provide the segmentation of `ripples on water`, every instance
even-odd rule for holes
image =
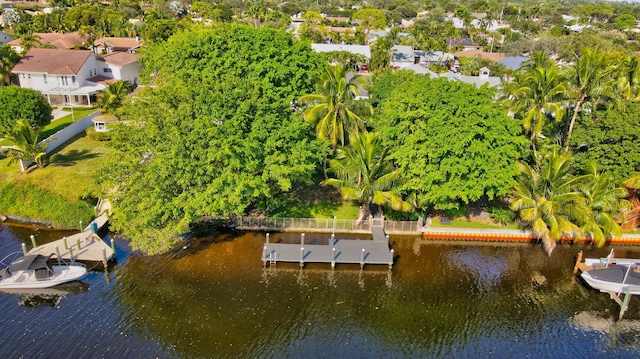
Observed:
[[[221,235],[194,243],[186,249],[165,256],[143,257],[129,253],[125,242],[117,241],[119,262],[110,273],[91,272],[78,289],[55,299],[53,303],[26,302],[16,294],[0,294],[3,330],[0,334],[0,357],[138,358],[167,357],[194,358],[318,358],[535,357],[585,357],[596,355],[615,357],[640,357],[640,299],[634,298],[624,320],[616,322],[618,307],[607,296],[588,289],[572,280],[573,262],[578,251],[583,248],[589,256],[605,256],[610,248],[594,249],[578,246],[559,246],[550,258],[539,246],[524,244],[485,244],[435,242],[414,238],[392,238],[397,260],[392,272],[383,267],[369,267],[361,272],[359,266],[340,265],[332,272],[327,264],[308,264],[301,270],[298,264],[278,264],[278,268],[263,268],[260,257],[264,236],[258,232],[234,235]],[[0,256],[19,249],[21,240],[27,240],[33,230],[1,227]],[[619,256],[640,257],[640,248],[619,247]],[[46,234],[38,233],[40,241],[59,239],[60,231]],[[273,240],[296,241],[295,235],[272,235]],[[307,234],[307,241],[321,243],[327,236]]]

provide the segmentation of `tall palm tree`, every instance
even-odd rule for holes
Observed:
[[[336,187],[340,190],[344,199],[349,200],[357,200],[363,204],[358,223],[369,216],[371,203],[381,205],[387,205],[396,210],[409,211],[413,208],[408,202],[403,201],[402,197],[392,192],[400,174],[400,170],[393,168],[390,161],[386,158],[388,153],[387,149],[382,146],[382,142],[376,133],[354,133],[350,135],[349,145],[338,149],[336,157],[330,161],[330,171],[334,173],[336,177],[325,180],[321,184]]]
[[[310,105],[303,113],[303,118],[316,126],[316,130],[318,138],[328,138],[334,150],[339,143],[344,145],[350,133],[359,130],[365,131],[365,121],[372,115],[372,108],[368,103],[355,100],[360,93],[360,88],[365,84],[366,80],[358,74],[347,74],[347,69],[342,63],[331,66],[327,66],[321,79],[319,89],[319,94],[308,94],[299,98],[299,102]]]
[[[613,93],[614,85],[614,79],[610,74],[614,71],[607,61],[605,52],[600,52],[588,48],[584,48],[581,53],[574,66],[570,68],[568,73],[569,89],[574,104],[572,117],[569,126],[565,142],[565,153],[569,150],[570,141],[577,117],[583,104],[587,101],[597,104],[611,98],[616,98]]]
[[[56,138],[50,137],[40,144],[38,144],[39,141],[38,137],[40,131],[33,129],[27,120],[21,119],[23,120],[18,120],[14,130],[11,134],[4,136],[11,146],[2,150],[6,155],[9,160],[9,164],[12,164],[17,161],[21,160],[24,162],[35,162],[39,168],[43,168],[46,163],[46,153],[49,142]]]
[[[113,114],[114,111],[121,107],[124,100],[130,90],[125,81],[117,81],[117,82],[108,84],[107,88],[97,95],[97,99],[101,112],[106,113]]]
[[[536,140],[541,137],[546,120],[551,116],[557,121],[561,120],[565,112],[563,106],[564,96],[568,85],[563,75],[553,62],[540,61],[540,63],[515,74],[512,82],[505,84],[502,94],[504,101],[503,105],[516,117],[523,121],[523,128],[530,137],[536,163],[538,159],[536,145]],[[544,52],[534,56],[540,60],[544,57]]]
[[[584,180],[584,176],[575,177],[570,174],[571,155],[567,153],[560,153],[559,149],[556,147],[544,156],[540,169],[535,169],[524,163],[519,164],[521,172],[513,194],[511,209],[518,212],[521,219],[529,223],[533,232],[542,242],[549,256],[555,247],[555,243],[565,234],[575,235],[580,233],[579,223],[586,223],[591,213],[586,205],[584,195],[575,189],[576,185]]]
[[[591,164],[589,168],[590,172],[585,180],[585,184],[579,187],[585,198],[587,207],[590,209],[591,215],[582,227],[583,234],[590,233],[598,246],[603,246],[607,237],[615,236],[619,238],[622,234],[622,230],[616,219],[623,219],[623,210],[630,209],[631,204],[622,198],[627,197],[627,190],[616,185],[613,176],[609,173],[600,174],[595,164]]]
[[[34,35],[31,33],[26,33],[28,34],[21,35],[20,38],[20,46],[22,49],[22,53],[26,53],[29,49],[40,46],[41,44],[41,39],[38,35]]]

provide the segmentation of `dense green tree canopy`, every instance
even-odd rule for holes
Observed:
[[[527,142],[521,135],[520,123],[508,117],[493,99],[495,91],[485,87],[478,89],[471,85],[440,78],[433,79],[400,71],[382,75],[374,84],[371,93],[379,104],[379,110],[373,125],[390,149],[390,156],[400,167],[406,180],[401,189],[407,192],[415,192],[419,207],[442,209],[455,208],[461,203],[467,203],[485,197],[492,198],[509,192],[515,182],[517,171],[515,161],[520,158]]]
[[[640,127],[640,103],[629,103],[624,110],[616,107],[602,110],[597,110],[590,114],[582,114],[571,141],[571,147],[576,149],[575,159],[577,166],[583,169],[587,169],[590,162],[597,162],[602,171],[613,173],[615,177],[621,180],[626,179],[632,172],[640,170]]]
[[[37,91],[12,85],[10,86],[0,87],[0,134],[5,134],[14,130],[18,120],[23,119],[27,120],[34,128],[42,127],[50,123],[51,119],[51,108],[44,97]]]
[[[306,43],[296,42],[285,32],[265,28],[255,29],[244,24],[193,28],[172,36],[166,43],[151,47],[144,61],[144,78],[156,87],[141,94],[131,106],[123,108],[123,124],[114,131],[114,155],[109,163],[109,177],[106,186],[111,189],[114,207],[113,226],[131,238],[134,245],[149,253],[164,251],[177,241],[175,236],[185,231],[189,222],[203,215],[242,214],[256,202],[289,190],[293,181],[308,181],[329,149],[328,142],[316,139],[312,125],[303,121],[301,113],[292,111],[292,101],[315,88],[311,77],[319,76],[323,61]]]

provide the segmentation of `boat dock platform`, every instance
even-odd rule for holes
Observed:
[[[333,233],[326,244],[305,244],[305,233],[301,234],[301,240],[300,244],[282,243],[270,243],[268,232],[262,254],[262,258],[265,268],[268,264],[274,267],[277,262],[298,262],[302,268],[305,263],[330,263],[332,268],[337,264],[360,264],[362,269],[365,264],[386,265],[392,270],[394,255],[394,251],[389,246],[389,237],[385,234],[383,226],[374,226],[371,231],[373,239],[369,240],[337,239]]]
[[[102,262],[110,260],[114,255],[114,249],[106,243],[101,237],[89,230],[45,244],[37,246],[29,251],[28,254],[40,254],[48,257],[57,258],[67,261],[96,262]]]

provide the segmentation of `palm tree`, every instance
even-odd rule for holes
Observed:
[[[534,57],[536,65],[516,73],[512,82],[505,84],[502,95],[504,101],[503,105],[517,118],[522,119],[525,132],[529,134],[536,163],[538,159],[537,151],[535,143],[538,138],[542,137],[542,131],[548,116],[552,116],[556,121],[560,121],[564,114],[563,102],[566,89],[566,82],[562,74],[557,68],[553,62],[543,61],[544,53],[537,53]]]
[[[318,138],[328,138],[334,150],[338,144],[345,145],[345,140],[351,132],[359,130],[365,131],[365,121],[372,115],[372,108],[368,103],[355,100],[360,93],[360,88],[367,81],[358,74],[347,74],[347,68],[341,64],[331,66],[327,66],[321,79],[319,89],[320,94],[311,94],[300,97],[299,101],[310,105],[303,113],[303,118],[316,126],[316,130]]]
[[[560,153],[559,148],[555,147],[544,156],[540,169],[535,169],[524,163],[519,164],[521,172],[513,194],[511,209],[518,212],[521,219],[529,223],[535,236],[541,240],[549,256],[555,247],[555,243],[565,234],[580,234],[580,228],[576,223],[587,223],[590,213],[583,195],[580,191],[575,190],[576,184],[583,180],[585,176],[575,177],[570,174],[571,155],[567,153]]]
[[[618,79],[616,83],[616,87],[620,92],[623,98],[628,101],[636,101],[640,100],[640,61],[637,57],[631,56],[623,56],[615,66]]]
[[[4,136],[11,146],[3,150],[9,160],[8,164],[12,164],[17,161],[30,162],[35,162],[39,168],[43,168],[46,163],[46,153],[49,142],[56,138],[50,137],[38,145],[39,140],[38,137],[40,131],[33,129],[27,120],[22,119],[18,121],[14,130],[11,134]]]
[[[615,184],[613,177],[610,173],[599,173],[595,164],[590,164],[590,171],[584,185],[580,186],[580,190],[583,194],[586,200],[586,205],[590,208],[591,215],[587,222],[583,224],[582,229],[583,233],[590,233],[598,246],[603,246],[607,237],[615,236],[619,238],[622,234],[622,230],[617,220],[623,217],[622,212],[630,208],[631,204],[622,198],[627,197],[627,190]]]
[[[370,212],[370,204],[388,205],[395,210],[410,211],[413,207],[407,202],[403,201],[400,196],[392,192],[400,174],[400,170],[393,168],[387,158],[388,150],[382,146],[381,141],[376,133],[354,133],[350,135],[349,145],[338,149],[336,157],[330,161],[330,171],[334,173],[337,178],[330,178],[320,183],[339,188],[344,199],[349,200],[359,200],[362,204],[360,216],[357,223],[368,217]]]
[[[603,101],[608,98],[616,98],[613,94],[614,82],[612,75],[611,77],[612,68],[605,57],[605,53],[590,49],[584,48],[581,53],[574,66],[569,69],[568,78],[570,87],[569,89],[574,99],[573,114],[569,126],[565,143],[565,152],[569,151],[570,140],[579,111],[586,100],[596,104]]]
[[[41,44],[41,38],[37,35],[33,35],[32,33],[28,33],[20,36],[20,46],[22,49],[22,53],[26,53],[29,49],[40,46]]]
[[[2,45],[0,48],[0,86],[10,84],[11,75],[11,71],[14,66],[20,61],[20,57],[10,46],[6,45]]]
[[[97,95],[97,100],[100,106],[101,112],[111,114],[121,106],[125,98],[130,91],[126,81],[117,81],[117,82],[108,84],[107,88]]]

